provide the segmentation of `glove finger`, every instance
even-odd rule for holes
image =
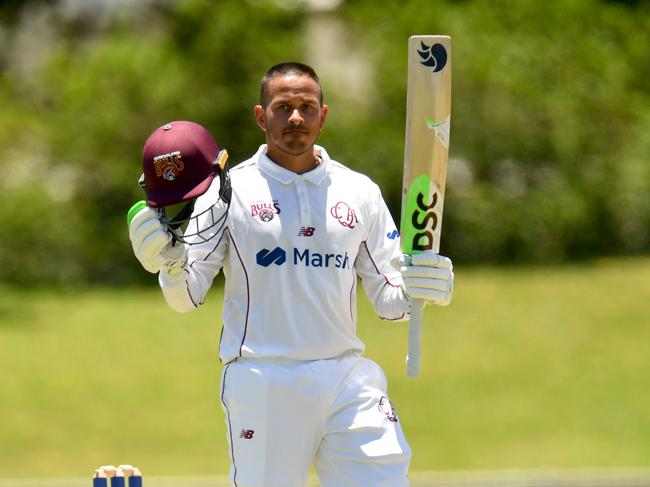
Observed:
[[[410,261],[412,266],[422,266],[452,269],[452,261],[448,258],[444,256],[437,254],[433,252],[423,252],[423,253],[411,255]]]
[[[421,278],[404,278],[404,284],[408,292],[410,293],[411,289],[416,288],[426,289],[430,289],[447,292],[451,289],[451,283],[446,280],[435,279]]]
[[[133,249],[137,251],[142,248],[143,242],[155,234],[159,234],[159,238],[164,238],[166,243],[171,239],[171,235],[163,229],[164,228],[159,221],[149,220],[139,227],[133,236],[132,241]],[[161,246],[158,250],[162,250]]]
[[[129,235],[132,241],[135,234],[141,226],[151,221],[159,221],[157,211],[147,206],[139,211],[131,220],[129,227]]]
[[[405,266],[410,265],[410,256],[408,255],[403,254],[395,256],[391,259],[391,264],[394,269],[399,270],[400,270],[401,267]]]
[[[163,260],[160,254],[171,239],[171,236],[166,232],[162,230],[158,230],[153,232],[145,238],[135,254],[141,262],[152,260],[156,258]]]
[[[409,290],[409,297],[412,299],[419,299],[424,301],[430,304],[435,304],[445,306],[449,304],[451,300],[451,294],[447,292],[440,291],[431,289],[417,288],[413,288]]]
[[[403,277],[417,277],[437,279],[451,279],[453,272],[449,269],[443,269],[435,267],[413,266],[409,266],[400,268],[400,272]]]

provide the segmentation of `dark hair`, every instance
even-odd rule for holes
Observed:
[[[305,64],[298,62],[283,62],[273,66],[266,72],[261,81],[260,86],[260,103],[262,106],[266,106],[266,102],[265,98],[266,92],[266,87],[271,79],[279,75],[298,75],[307,76],[314,80],[317,84],[320,92],[319,99],[320,104],[323,105],[323,94],[319,78],[313,68]]]

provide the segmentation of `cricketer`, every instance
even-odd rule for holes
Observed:
[[[359,281],[380,317],[392,321],[408,320],[411,299],[420,299],[429,304],[446,305],[451,301],[454,276],[450,259],[427,251],[414,262],[401,258],[399,235],[378,186],[367,177],[330,158],[326,149],[315,144],[329,114],[317,74],[306,64],[291,62],[272,66],[261,79],[259,102],[252,113],[266,140],[252,157],[228,170],[224,152],[204,128],[191,122],[172,122],[156,130],[146,142],[143,157],[147,203],[131,211],[129,230],[134,252],[146,271],[156,273],[168,306],[181,313],[201,307],[216,275],[222,270],[226,278],[219,357],[223,363],[220,396],[227,425],[231,459],[230,480],[235,487],[304,487],[312,464],[324,487],[408,487],[407,475],[411,454],[396,411],[388,397],[386,379],[381,366],[363,356],[364,345],[356,335],[356,296]],[[166,214],[162,209],[181,202],[189,207],[181,218]]]

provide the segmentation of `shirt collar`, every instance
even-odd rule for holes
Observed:
[[[257,164],[261,171],[267,175],[286,185],[292,182],[297,178],[302,178],[314,185],[318,185],[328,176],[330,158],[325,149],[319,146],[315,145],[315,151],[320,154],[321,161],[315,168],[308,172],[300,175],[286,169],[275,163],[266,155],[267,145],[263,143],[256,154]]]

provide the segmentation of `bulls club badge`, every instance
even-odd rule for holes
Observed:
[[[156,176],[161,177],[168,181],[173,181],[177,178],[179,174],[184,168],[184,164],[182,160],[180,151],[173,152],[161,155],[154,158],[154,165],[156,173]]]

